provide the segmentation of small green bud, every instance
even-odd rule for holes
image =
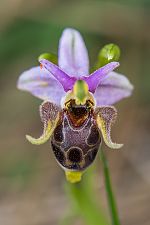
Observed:
[[[100,51],[98,55],[98,59],[97,64],[98,67],[101,67],[113,61],[118,61],[120,57],[120,49],[117,45],[110,43],[112,44],[108,44],[103,47]]]
[[[51,53],[45,53],[41,54],[38,58],[38,60],[45,59],[49,60],[50,61],[55,64],[59,63],[58,62],[58,58],[55,54]]]

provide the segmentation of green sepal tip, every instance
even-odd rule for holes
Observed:
[[[53,63],[57,65],[58,63],[58,59],[57,55],[56,55],[53,53],[45,53],[41,54],[38,58],[39,59],[37,60],[46,59]]]

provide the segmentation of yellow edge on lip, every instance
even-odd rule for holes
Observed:
[[[65,171],[65,173],[67,181],[69,181],[71,183],[76,183],[81,181],[82,176],[82,172],[78,171]]]

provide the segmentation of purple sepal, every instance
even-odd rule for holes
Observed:
[[[117,102],[131,95],[133,90],[133,86],[127,78],[123,75],[115,72],[111,72],[102,80],[100,84],[97,88],[94,94],[94,96],[96,100],[97,106],[106,105],[112,105]]]
[[[81,76],[90,74],[89,73],[89,59],[87,50],[83,39],[80,33],[76,30],[71,28],[68,28],[63,31],[63,32],[59,42],[58,57],[58,65],[63,71],[67,73],[71,76],[75,77],[79,79]]]
[[[58,105],[62,104],[61,103],[61,99],[65,96],[65,92],[61,84],[45,69],[41,69],[40,66],[36,66],[38,67],[34,67],[28,70],[23,72],[19,77],[17,85],[18,89],[30,92],[33,95],[43,100],[46,100],[54,103]]]

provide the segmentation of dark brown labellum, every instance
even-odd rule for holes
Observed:
[[[87,168],[94,160],[97,154],[101,141],[99,130],[95,122],[92,112],[88,111],[85,106],[74,106],[73,109],[65,110],[60,121],[55,129],[51,139],[51,145],[56,159],[61,166],[65,169],[76,171],[81,171]]]

